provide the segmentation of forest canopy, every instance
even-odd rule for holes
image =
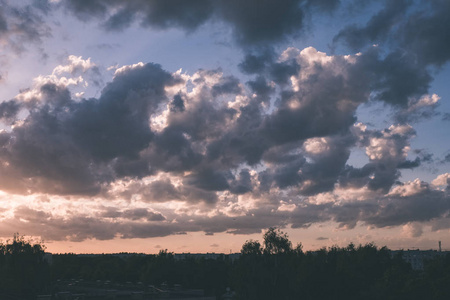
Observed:
[[[204,290],[206,295],[215,296],[219,299],[229,289],[233,290],[235,299],[450,299],[450,255],[441,255],[425,263],[424,271],[413,270],[410,264],[402,259],[402,252],[394,253],[385,247],[379,248],[375,244],[358,245],[350,244],[345,247],[334,246],[304,253],[301,243],[294,247],[289,239],[288,235],[279,229],[269,228],[263,236],[263,241],[248,240],[243,244],[239,258],[233,259],[231,255],[219,255],[214,258],[203,256],[187,255],[182,259],[176,258],[175,254],[166,250],[161,251],[156,255],[134,254],[130,253],[94,255],[54,254],[51,260],[46,259],[45,246],[40,243],[33,243],[17,235],[11,240],[0,244],[0,299],[35,299],[38,294],[54,294],[66,288],[60,283],[74,280],[83,282],[130,283],[139,284],[144,292],[150,286],[181,286],[185,288]]]

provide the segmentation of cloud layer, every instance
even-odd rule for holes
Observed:
[[[437,116],[441,97],[429,90],[434,74],[449,61],[448,23],[445,18],[450,9],[446,1],[415,4],[411,1],[386,2],[384,6],[365,23],[347,24],[333,39],[334,50],[344,47],[350,55],[327,54],[312,47],[300,48],[279,46],[302,36],[311,25],[312,16],[326,16],[342,12],[344,5],[336,1],[178,1],[169,3],[164,1],[41,1],[41,2],[18,9],[5,2],[0,11],[0,42],[18,53],[30,42],[39,43],[51,34],[41,16],[60,9],[86,22],[98,23],[108,31],[126,30],[135,23],[150,30],[178,28],[190,34],[206,24],[216,23],[228,28],[236,45],[243,51],[243,60],[238,66],[242,74],[227,74],[220,69],[199,69],[196,73],[170,72],[157,63],[139,63],[117,67],[112,78],[96,96],[88,98],[76,92],[102,76],[103,69],[90,59],[71,55],[50,74],[36,77],[31,87],[0,103],[0,120],[3,125],[0,135],[0,189],[4,198],[13,195],[18,203],[5,202],[0,219],[5,236],[11,229],[52,240],[71,240],[127,238],[164,236],[191,231],[239,234],[255,233],[271,226],[307,228],[313,224],[332,221],[342,228],[354,228],[359,224],[377,228],[400,226],[413,237],[423,233],[420,223],[431,226],[432,230],[448,229],[450,206],[448,174],[437,174],[431,184],[420,180],[401,182],[401,171],[415,169],[432,162],[433,156],[422,149],[412,149],[411,142],[416,134],[414,123]],[[382,104],[392,112],[390,123],[384,129],[365,124],[357,116],[361,106]],[[366,160],[358,164],[352,163],[351,156],[356,150],[364,153]],[[70,204],[68,208],[51,209],[55,203]]]

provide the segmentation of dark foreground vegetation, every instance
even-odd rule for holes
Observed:
[[[216,296],[219,300],[229,286],[235,293],[235,299],[389,299],[450,299],[450,255],[440,256],[426,263],[423,271],[412,270],[410,265],[401,259],[401,253],[393,256],[387,248],[378,248],[372,244],[356,246],[352,244],[344,248],[336,247],[314,251],[303,252],[300,244],[294,248],[285,233],[271,228],[264,236],[263,244],[256,241],[247,241],[242,247],[241,256],[233,261],[230,256],[221,255],[216,259],[189,257],[178,259],[171,253],[162,250],[158,255],[125,254],[121,255],[96,255],[86,256],[71,254],[53,255],[51,262],[45,258],[44,247],[39,244],[33,244],[17,236],[11,241],[0,245],[0,299],[35,299],[38,294],[56,294],[61,287],[58,283],[73,279],[88,282],[104,282],[108,284],[138,284],[144,286],[167,286],[180,285],[185,288],[203,289],[206,295]]]

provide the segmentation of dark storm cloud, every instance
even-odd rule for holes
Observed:
[[[87,149],[97,160],[109,160],[117,157],[136,158],[141,150],[147,147],[153,135],[148,125],[150,115],[155,112],[161,101],[165,99],[164,86],[173,83],[171,75],[161,69],[160,65],[147,64],[141,68],[137,68],[129,72],[117,75],[112,82],[104,88],[98,101],[92,100],[83,101],[74,106],[73,114],[67,123],[68,129],[73,137],[82,148]]]
[[[200,163],[203,157],[192,148],[192,144],[186,136],[184,131],[173,128],[166,128],[164,131],[156,135],[150,147],[145,150],[144,157],[154,168],[169,172],[180,172],[186,170],[191,170],[192,168]],[[204,122],[206,120],[201,120],[200,122]]]
[[[405,107],[412,97],[418,97],[426,93],[432,79],[428,65],[441,66],[450,59],[450,38],[445,34],[449,29],[450,24],[446,19],[450,11],[450,4],[446,1],[420,1],[416,2],[405,0],[401,1],[386,1],[385,7],[364,26],[353,25],[344,29],[334,38],[335,42],[342,41],[351,48],[357,51],[373,43],[381,43],[384,49],[388,49],[388,54],[370,68],[376,77],[380,78],[373,87],[378,91],[377,98],[388,103]],[[410,118],[430,117],[433,112],[423,112],[418,116],[411,116]],[[400,121],[408,121],[408,116],[400,115]]]
[[[417,64],[413,56],[406,55],[400,52],[393,52],[380,62],[373,74],[379,79],[374,85],[375,89],[379,91],[379,94],[375,97],[390,104],[404,106],[408,105],[408,100],[412,97],[419,97],[427,92],[432,79],[426,69],[424,69],[422,65]]]
[[[162,180],[155,181],[146,186],[141,187],[142,191],[135,191],[139,194],[143,194],[144,201],[153,202],[162,202],[176,199],[180,199],[181,195],[180,191],[173,185],[169,179],[164,179]]]
[[[280,62],[275,62],[268,68],[270,78],[276,83],[282,85],[289,83],[289,80],[291,76],[298,74],[300,67],[296,62],[295,60],[290,60],[292,61]]]
[[[13,120],[21,108],[21,104],[14,100],[9,100],[11,101],[7,101],[0,103],[0,120],[5,121],[9,121]]]
[[[389,37],[392,32],[392,29],[401,22],[406,11],[413,1],[409,0],[400,0],[398,1],[385,1],[385,7],[370,19],[365,26],[351,25],[340,31],[335,37],[333,41],[336,42],[340,40],[343,40],[345,44],[355,51],[359,51],[363,48],[371,44],[376,43]]]
[[[163,1],[139,1],[142,3],[146,3],[145,15],[142,21],[144,25],[153,26],[164,28],[177,27],[189,30],[194,30],[206,21],[211,15],[213,8],[211,2],[206,0],[196,0],[187,2],[182,0],[177,0],[170,3]]]
[[[335,76],[325,71],[319,70],[305,83],[305,89],[297,93],[285,92],[281,95],[281,102],[278,110],[265,119],[263,125],[263,132],[268,138],[278,144],[320,136],[332,135],[344,131],[356,121],[353,109],[337,109],[338,102],[345,97],[351,97],[350,101],[358,102],[364,99],[353,98],[358,95],[349,95],[355,91],[345,85],[347,84],[341,76]],[[299,109],[292,109],[296,102],[301,103]]]
[[[228,189],[229,185],[227,179],[229,177],[233,174],[226,172],[220,172],[210,169],[206,169],[208,170],[203,170],[197,173],[189,175],[185,178],[185,184],[189,185],[193,185],[204,190],[211,191],[222,191]]]
[[[255,0],[248,0],[244,1],[234,0],[229,1],[226,0],[218,2],[218,14],[223,20],[231,25],[233,29],[234,35],[238,42],[245,45],[258,44],[273,41],[277,41],[281,40],[287,36],[298,33],[303,26],[304,12],[300,6],[302,1],[294,0],[290,0],[278,2],[265,0],[261,1]]]
[[[124,177],[139,178],[155,174],[154,168],[146,161],[140,158],[117,157],[112,160],[111,165],[118,178]]]
[[[267,65],[272,63],[274,59],[274,55],[273,51],[266,49],[263,52],[254,54],[255,53],[250,53],[246,54],[243,61],[238,65],[241,71],[247,74],[256,74],[261,73],[266,70]]]
[[[374,80],[375,98],[397,106],[405,108],[410,100],[427,93],[432,79],[430,66],[440,67],[450,59],[450,38],[445,34],[450,29],[447,17],[450,12],[450,5],[448,1],[403,1],[386,1],[383,8],[364,25],[352,25],[344,29],[334,38],[334,42],[342,41],[348,46],[356,51],[363,49],[372,44],[379,44],[386,52],[385,56],[371,62],[372,66],[368,68],[378,80]],[[434,112],[431,107],[427,110],[423,110],[414,113],[408,112],[400,112],[397,118],[401,122],[410,122],[434,116]]]
[[[231,76],[227,76],[227,77],[222,78],[220,82],[216,84],[212,87],[212,92],[213,96],[216,96],[224,94],[240,94],[241,90],[240,86],[239,85],[239,80],[235,77]]]
[[[410,160],[406,160],[402,162],[397,165],[397,168],[402,169],[410,169],[415,168],[419,166],[420,166],[421,162],[420,158],[417,157],[417,158],[412,161]]]
[[[213,141],[207,146],[207,157],[210,161],[223,162],[229,165],[237,167],[243,160],[250,165],[254,165],[260,162],[262,155],[269,147],[269,143],[266,138],[261,135],[260,131],[261,123],[263,119],[261,109],[257,103],[251,103],[240,108],[240,115],[233,127],[229,128],[220,138]]]
[[[130,209],[126,210],[121,213],[120,217],[128,219],[135,221],[137,220],[146,219],[149,221],[164,221],[165,217],[159,213],[150,212],[145,208],[133,208],[135,209]]]
[[[239,174],[238,178],[231,183],[230,190],[233,194],[244,194],[253,190],[253,185],[251,180],[251,176],[248,169],[243,169]]]
[[[260,181],[264,182],[260,185],[265,188],[275,186],[281,189],[285,189],[291,186],[301,186],[300,192],[304,195],[310,195],[333,190],[334,186],[344,169],[350,153],[350,148],[354,143],[354,138],[350,135],[337,135],[325,140],[316,153],[307,151],[302,155],[296,155],[280,157],[266,157],[273,154],[269,152],[264,158],[268,161],[278,161],[277,167],[259,173]],[[307,149],[314,146],[306,146]]]
[[[107,85],[98,99],[84,99],[79,102],[71,99],[70,93],[65,87],[48,84],[41,85],[42,99],[36,99],[34,106],[21,125],[16,127],[9,133],[2,133],[4,139],[9,141],[2,145],[0,153],[1,159],[9,163],[2,166],[2,178],[7,177],[2,182],[2,189],[24,192],[28,189],[53,193],[61,193],[90,194],[99,192],[100,184],[114,180],[115,175],[110,167],[117,163],[116,167],[126,175],[147,175],[151,171],[143,165],[133,165],[133,161],[138,160],[140,151],[147,147],[153,136],[148,124],[150,115],[154,113],[161,101],[165,99],[164,87],[177,82],[172,76],[164,71],[158,65],[148,64],[118,73],[112,82]],[[25,181],[18,178],[27,178]],[[16,181],[15,185],[10,183]]]
[[[142,26],[150,26],[163,29],[172,27],[184,29],[188,31],[194,30],[210,18],[213,12],[213,2],[206,0],[197,0],[189,1],[177,0],[169,2],[165,1],[149,1],[137,0],[127,1],[115,0],[111,1],[99,0],[82,1],[74,0],[68,0],[63,2],[67,9],[74,12],[77,16],[84,20],[90,19],[94,17],[107,17],[104,25],[107,29],[112,30],[122,29],[128,26],[133,22],[139,20]]]
[[[174,112],[181,111],[181,112],[185,110],[185,107],[184,102],[181,95],[180,94],[176,94],[178,95],[175,95],[171,103],[170,104],[170,108],[172,112]]]
[[[41,43],[43,38],[51,36],[50,28],[46,24],[41,10],[37,10],[33,5],[10,4],[9,2],[2,0],[0,3],[0,42],[10,49],[17,53],[19,53],[25,50],[25,45],[32,43]]]
[[[258,76],[255,80],[249,81],[246,83],[257,96],[260,101],[264,103],[268,103],[270,100],[270,96],[273,94],[274,90],[269,84],[263,76]]]
[[[312,1],[297,0],[277,1],[266,1],[248,0],[244,1],[228,0],[213,1],[209,0],[198,0],[188,1],[178,0],[169,2],[154,0],[149,1],[139,0],[126,1],[120,0],[96,0],[88,1],[66,0],[61,3],[68,11],[72,12],[78,17],[83,20],[101,19],[105,28],[109,30],[121,30],[136,22],[145,27],[150,27],[158,29],[177,28],[190,32],[195,30],[207,22],[218,21],[230,26],[233,32],[234,39],[240,44],[245,46],[254,45],[263,45],[268,42],[278,42],[299,34],[303,31],[305,14],[323,11],[331,12],[338,7],[339,1],[332,0]]]
[[[261,50],[254,53],[247,53],[242,61],[239,65],[240,70],[244,73],[249,74],[256,74],[263,75],[278,84],[283,85],[288,83],[291,76],[298,74],[300,67],[297,62],[293,59],[281,62],[277,61],[277,57],[273,49],[266,48],[263,50]]]
[[[443,0],[434,0],[432,1],[425,1],[423,4],[424,8],[413,13],[399,29],[397,36],[399,37],[403,47],[414,53],[420,62],[440,66],[447,62],[450,58],[450,38],[447,33],[450,29],[450,24],[448,21],[448,16],[450,13],[450,2]]]
[[[381,55],[381,49],[374,47],[365,52],[359,57],[358,62],[353,68],[355,75],[358,74],[362,80],[367,80],[372,92],[372,99],[383,101],[397,108],[406,109],[411,98],[418,98],[427,93],[431,82],[432,78],[427,69],[422,65],[417,62],[414,55],[398,51],[394,51],[384,56]],[[407,114],[402,117],[407,120]]]
[[[341,173],[339,177],[339,185],[345,188],[349,187],[354,188],[360,188],[367,185],[370,180],[370,175],[374,173],[376,167],[374,163],[370,163],[365,165],[361,168],[356,168],[347,165]]]

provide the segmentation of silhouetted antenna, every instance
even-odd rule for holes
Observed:
[[[439,252],[441,252],[442,251],[441,246],[441,241],[438,242],[439,246]]]

